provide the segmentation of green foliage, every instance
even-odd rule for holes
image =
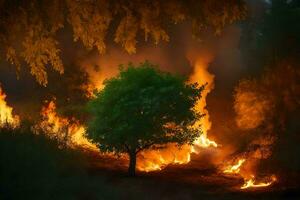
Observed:
[[[89,124],[88,133],[89,137],[98,142],[101,150],[110,152],[121,153],[133,153],[135,154],[144,149],[158,147],[163,147],[164,144],[172,142],[180,144],[192,143],[199,134],[196,129],[192,128],[193,123],[201,116],[193,108],[198,99],[203,88],[195,84],[185,84],[185,79],[179,76],[173,75],[156,70],[152,64],[146,62],[136,66],[130,64],[126,67],[121,67],[119,75],[104,82],[106,88],[94,94],[97,96],[90,102],[88,107],[92,118]]]

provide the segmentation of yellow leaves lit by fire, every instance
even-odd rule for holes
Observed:
[[[112,19],[112,14],[109,9],[108,1],[104,0],[94,1],[79,1],[67,0],[68,14],[68,22],[72,25],[74,41],[81,40],[85,46],[89,49],[96,47],[100,53],[104,53],[106,49],[106,46],[104,41],[106,36],[109,25]]]
[[[93,0],[78,1],[70,0],[33,0],[28,3],[21,1],[13,4],[7,3],[0,4],[0,13],[5,13],[1,16],[0,27],[1,31],[0,36],[0,50],[5,53],[6,60],[19,67],[23,60],[29,65],[32,74],[40,84],[47,85],[47,79],[46,66],[50,65],[56,70],[61,73],[63,72],[62,60],[60,54],[60,49],[56,37],[59,31],[66,26],[67,21],[73,31],[73,37],[74,41],[81,41],[87,49],[91,49],[95,48],[101,53],[105,53],[107,34],[114,35],[114,41],[119,44],[129,53],[135,53],[139,30],[144,33],[145,42],[151,39],[156,45],[161,41],[169,41],[168,28],[170,24],[177,23],[187,20],[191,21],[193,32],[197,35],[204,30],[211,28],[217,33],[221,32],[225,25],[244,18],[246,14],[246,8],[244,0],[218,1],[220,0],[200,1],[182,1],[178,0],[146,1],[135,0],[127,1]]]
[[[53,68],[61,74],[65,71],[64,70],[62,62],[59,56],[60,51],[57,46],[57,42],[54,38],[45,36],[45,37],[36,38],[32,35],[30,33],[25,39],[23,43],[24,48],[24,52],[22,54],[25,60],[29,65],[31,74],[36,77],[37,81],[42,85],[46,86],[47,84],[47,78],[46,65],[51,64]]]

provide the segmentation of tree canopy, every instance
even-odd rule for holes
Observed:
[[[180,145],[187,143],[191,145],[198,135],[199,137],[200,129],[192,126],[201,115],[193,108],[199,99],[204,86],[199,86],[196,84],[186,84],[184,78],[159,71],[151,64],[146,62],[136,66],[130,64],[126,67],[121,68],[118,76],[105,81],[103,90],[95,93],[95,98],[91,100],[88,107],[92,118],[88,127],[88,136],[96,142],[101,150],[105,152],[112,152],[117,154],[124,153],[128,154],[130,159],[129,174],[135,175],[136,154],[144,149],[155,148],[162,148],[168,143],[176,143]]]
[[[0,0],[0,58],[4,59],[16,66],[18,71],[24,61],[29,67],[32,75],[35,76],[38,82],[43,85],[47,85],[47,79],[46,66],[50,66],[60,73],[64,72],[63,62],[60,55],[61,50],[57,34],[66,27],[70,27],[73,32],[73,37],[74,41],[81,41],[87,49],[91,49],[96,48],[100,53],[104,53],[106,49],[107,37],[112,35],[114,41],[119,44],[129,53],[136,53],[137,38],[143,33],[145,41],[150,39],[156,44],[162,41],[169,41],[168,27],[173,24],[185,21],[191,22],[194,35],[198,35],[204,30],[211,29],[218,35],[224,26],[241,19],[245,16],[246,12],[245,4],[244,0],[228,0],[224,1],[214,0],[108,0],[85,0],[81,1],[69,0]]]

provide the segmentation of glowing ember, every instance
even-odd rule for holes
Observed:
[[[92,150],[97,150],[96,145],[90,142],[85,136],[85,128],[81,125],[80,125],[78,121],[73,119],[72,121],[66,118],[58,116],[56,112],[56,106],[54,102],[50,101],[47,105],[43,107],[41,113],[42,121],[34,127],[37,133],[41,132],[41,131],[48,135],[50,138],[54,138],[58,139],[62,143],[72,147],[81,147]]]
[[[269,181],[265,182],[254,183],[257,181],[255,181],[255,177],[253,176],[252,175],[251,179],[247,180],[245,180],[245,182],[243,186],[242,185],[241,189],[254,188],[263,187],[267,187],[274,183],[277,179],[276,176],[272,175],[269,179],[270,179]]]
[[[246,160],[244,159],[239,159],[237,164],[230,166],[229,166],[222,172],[227,173],[231,173],[229,174],[233,173],[238,174],[240,172],[240,168]]]
[[[1,86],[0,89],[0,126],[1,128],[7,126],[14,128],[19,126],[19,116],[11,114],[13,109],[7,105],[7,102],[5,101],[6,95],[2,90]]]

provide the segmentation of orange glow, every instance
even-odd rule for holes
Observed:
[[[263,187],[267,187],[271,185],[272,184],[277,181],[277,180],[276,176],[273,175],[269,178],[270,180],[266,182],[260,182],[256,183],[255,178],[253,175],[249,180],[245,180],[245,182],[243,186],[241,186],[241,189],[254,188]]]
[[[208,69],[209,63],[212,59],[212,56],[208,56],[200,57],[196,60],[196,61],[194,65],[194,71],[190,78],[190,82],[193,83],[197,83],[201,85],[207,84],[204,90],[201,95],[202,96],[195,106],[195,110],[203,114],[205,114],[205,116],[195,123],[194,127],[199,127],[199,125],[202,129],[202,133],[199,137],[195,142],[195,146],[200,146],[198,147],[206,148],[211,146],[216,147],[218,146],[217,143],[208,139],[207,135],[208,129],[209,131],[212,125],[211,122],[209,118],[209,113],[206,106],[208,105],[206,103],[208,94],[214,89],[214,75],[209,72]]]
[[[248,160],[247,160],[244,158],[239,158],[236,164],[227,166],[223,171],[223,173],[228,174],[237,174],[242,177],[243,177],[244,181],[244,184],[239,188],[241,189],[254,188],[263,187],[267,187],[274,183],[277,179],[275,175],[271,175],[273,176],[263,178],[264,180],[259,182],[255,179],[257,178],[249,171],[253,171],[253,163]],[[247,163],[248,167],[245,166]],[[250,165],[250,169],[249,167]]]
[[[1,86],[0,89],[0,126],[1,128],[7,126],[14,128],[18,127],[20,122],[19,117],[18,115],[14,115],[12,114],[13,108],[7,105],[7,103],[5,99],[6,98],[6,94],[3,92]]]
[[[137,161],[138,159],[137,165],[137,169],[141,171],[145,171],[147,172],[151,171],[160,170],[170,164],[185,164],[189,162],[190,162],[191,147],[188,145],[183,145],[180,149],[174,144],[168,144],[166,148],[157,150],[148,150],[142,151],[139,155],[138,153]]]
[[[189,79],[189,83],[199,83],[199,85],[207,84],[202,94],[202,97],[196,105],[194,109],[205,115],[205,116],[195,123],[195,127],[201,127],[201,131],[199,131],[199,136],[195,141],[193,146],[185,145],[179,148],[174,144],[168,144],[166,148],[157,150],[146,150],[138,154],[137,161],[137,169],[141,171],[151,171],[160,170],[170,164],[185,164],[190,162],[192,152],[193,153],[200,153],[201,148],[218,147],[217,143],[209,139],[206,132],[211,128],[211,124],[208,111],[206,107],[206,99],[208,95],[214,87],[214,75],[208,72],[208,67],[213,58],[210,54],[201,52],[198,56],[193,56],[193,62],[191,62],[194,67],[194,70]],[[89,75],[90,83],[86,88],[89,97],[92,97],[91,92],[95,89],[99,90],[103,89],[103,81],[118,74],[118,64],[123,62],[124,63],[131,61],[134,63],[138,63],[143,61],[145,57],[137,55],[129,58],[128,55],[113,51],[111,56],[106,54],[106,58],[93,57],[81,63],[82,65]],[[168,61],[162,62],[160,53],[156,56],[150,57],[149,60],[153,60],[160,64],[163,68],[168,65]],[[145,55],[153,55],[152,53],[148,53]]]
[[[197,57],[195,64],[194,65],[194,71],[189,80],[190,83],[197,83],[201,85],[207,84],[202,94],[202,97],[195,105],[194,109],[202,114],[206,115],[194,124],[195,127],[201,127],[202,134],[199,130],[199,136],[195,141],[193,146],[185,145],[179,149],[176,145],[172,144],[167,145],[167,148],[160,150],[147,150],[141,153],[138,157],[137,167],[139,170],[148,172],[162,169],[166,166],[170,164],[185,164],[190,162],[191,154],[200,152],[201,148],[218,147],[217,143],[207,138],[207,131],[211,128],[211,124],[208,111],[206,108],[206,100],[207,96],[214,87],[214,76],[208,72],[208,65],[212,57],[210,56]]]
[[[234,174],[238,174],[240,172],[240,168],[246,160],[244,159],[239,159],[237,163],[235,165],[229,166],[225,169],[224,170],[223,172],[225,173]]]
[[[38,133],[42,132],[46,134],[51,138],[55,138],[62,143],[72,147],[81,147],[92,150],[97,150],[96,145],[90,142],[85,136],[85,127],[79,124],[78,120],[70,120],[66,118],[59,116],[56,112],[56,106],[54,101],[50,101],[48,104],[43,107],[41,111],[42,121],[34,127],[35,131]]]

